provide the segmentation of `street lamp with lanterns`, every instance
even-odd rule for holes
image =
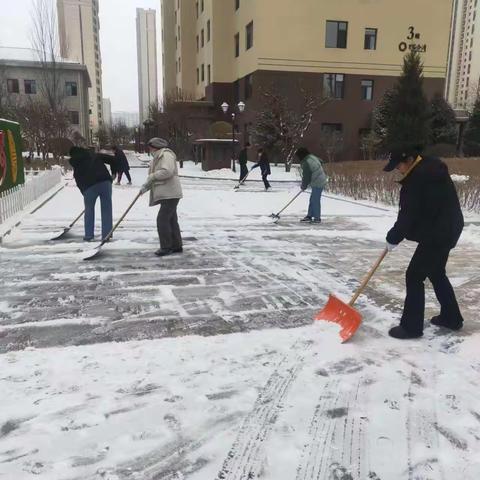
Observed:
[[[237,114],[234,110],[231,114],[232,128],[232,171],[234,172],[236,171],[235,160],[235,140],[236,142],[235,136],[236,118]],[[230,106],[226,101],[221,106],[222,109],[225,115],[229,112]],[[245,109],[245,103],[241,101],[237,104],[238,112],[243,113]]]

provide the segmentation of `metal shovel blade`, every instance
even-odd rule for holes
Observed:
[[[361,314],[351,306],[345,303],[333,295],[330,295],[327,303],[323,309],[315,316],[315,320],[326,321],[339,324],[342,328],[340,335],[343,344],[353,336],[360,326],[362,319]]]
[[[68,227],[65,227],[61,233],[56,235],[55,237],[51,238],[51,240],[59,240],[65,237],[68,233],[73,227],[80,219],[84,215],[85,211],[84,209],[74,220]]]
[[[60,240],[64,238],[68,233],[70,230],[70,228],[64,228],[64,229],[61,233],[57,233],[56,236],[53,237],[49,240],[53,241]]]
[[[92,260],[96,258],[100,255],[102,251],[101,247],[103,246],[101,245],[100,245],[94,249],[87,252],[85,254],[83,257],[84,262],[85,261],[89,261]]]

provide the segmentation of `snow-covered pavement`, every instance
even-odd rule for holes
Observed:
[[[387,329],[397,322],[403,299],[403,276],[414,246],[405,244],[388,257],[357,305],[365,321],[350,343],[340,344],[333,325],[312,325],[312,316],[324,305],[331,291],[346,300],[381,251],[385,232],[395,217],[394,210],[356,204],[331,196],[322,202],[324,222],[317,226],[298,224],[309,199],[303,194],[275,225],[268,215],[279,210],[298,190],[296,183],[276,183],[272,192],[262,193],[260,183],[252,182],[239,192],[233,192],[233,181],[185,178],[179,219],[185,239],[185,254],[156,259],[155,209],[148,208],[146,198],[141,198],[98,261],[83,262],[82,224],[75,227],[69,240],[50,243],[51,234],[69,223],[82,209],[80,193],[69,185],[5,239],[0,250],[2,277],[0,316],[0,479],[174,479],[209,480],[219,479],[324,480],[480,479],[480,409],[478,405],[480,280],[478,272],[479,219],[470,217],[461,245],[452,253],[449,269],[467,323],[464,330],[453,334],[427,325],[423,339],[401,342],[388,338]],[[114,187],[114,214],[118,218],[138,191],[135,187]],[[428,291],[427,317],[437,312],[432,291]],[[133,169],[134,185],[141,185],[145,169]]]

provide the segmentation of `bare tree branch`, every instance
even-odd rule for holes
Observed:
[[[57,30],[56,10],[53,4],[53,0],[33,0],[33,8],[31,13],[32,25],[31,38],[32,46],[35,51],[42,66],[42,81],[40,88],[45,98],[53,111],[62,106],[64,98],[64,94],[61,83],[58,65],[59,57],[59,44]]]
[[[183,167],[183,160],[191,155],[192,146],[191,141],[195,134],[200,132],[194,131],[199,127],[199,123],[192,118],[192,103],[194,100],[193,96],[184,92],[173,90],[167,94],[163,100],[163,103],[155,102],[150,105],[150,119],[153,123],[156,135],[160,135],[166,138],[171,146],[175,150],[180,161],[180,166]]]
[[[299,86],[302,101],[300,107],[294,108],[289,105],[287,97],[281,94],[272,86],[261,93],[263,100],[262,108],[257,113],[255,125],[253,132],[255,142],[266,149],[275,151],[282,157],[288,172],[294,159],[294,154],[311,126],[315,114],[330,99],[321,97],[315,92],[308,91],[304,87]]]

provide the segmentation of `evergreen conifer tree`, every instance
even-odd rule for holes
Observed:
[[[453,110],[446,100],[444,99],[442,94],[436,93],[432,100],[430,105],[431,121],[430,128],[431,126],[430,144],[434,145],[439,144],[456,144],[457,138],[456,118]]]
[[[477,97],[468,125],[465,132],[464,141],[464,150],[467,155],[476,156],[480,156],[480,93]]]
[[[375,108],[373,112],[372,119],[372,129],[375,135],[383,145],[385,143],[387,135],[387,124],[390,113],[391,106],[393,95],[394,94],[393,90],[387,90],[379,104]]]
[[[423,67],[419,53],[412,51],[404,57],[403,72],[393,90],[388,110],[388,116],[386,120],[386,134],[384,145],[388,150],[405,148],[406,146],[422,148],[428,144],[430,134],[429,121],[429,105],[423,90]]]

